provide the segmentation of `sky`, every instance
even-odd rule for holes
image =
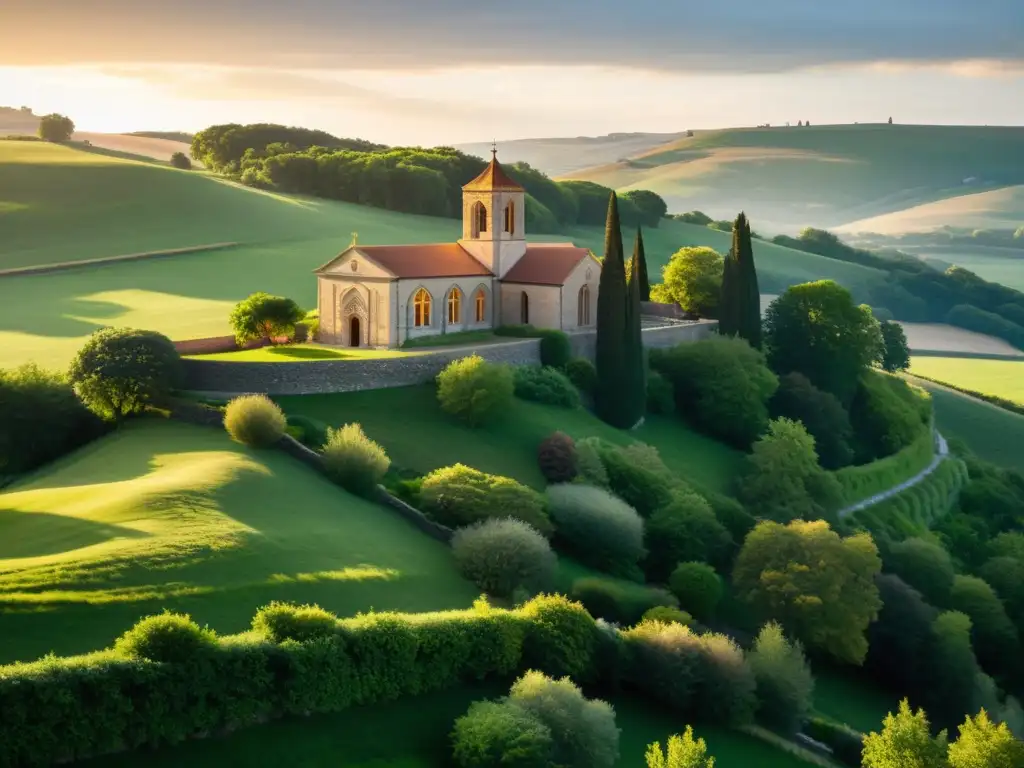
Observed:
[[[160,4],[147,0],[0,0],[0,104],[68,114],[82,131],[197,130],[214,123],[267,121],[306,126],[389,144],[442,144],[548,136],[601,135],[612,132],[663,132],[808,120],[815,124],[885,121],[890,116],[902,123],[1024,125],[1024,3],[1019,0],[731,0],[273,0],[181,0]]]

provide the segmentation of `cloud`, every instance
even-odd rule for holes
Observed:
[[[426,69],[505,64],[601,65],[674,71],[773,72],[824,65],[876,62],[931,62],[1024,60],[1020,31],[1024,26],[1024,4],[1016,0],[864,0],[852,4],[812,0],[634,0],[626,5],[618,0],[372,0],[186,0],[157,4],[126,0],[48,0],[6,0],[0,8],[0,65],[138,62],[176,62],[299,69]]]

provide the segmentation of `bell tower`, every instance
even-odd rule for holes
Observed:
[[[492,271],[497,278],[501,279],[526,252],[525,228],[525,190],[507,175],[496,158],[496,146],[492,146],[492,160],[482,173],[463,187],[463,234],[458,244]]]

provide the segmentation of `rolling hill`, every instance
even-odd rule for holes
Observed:
[[[0,277],[0,368],[32,360],[47,366],[63,367],[88,334],[105,325],[127,325],[158,330],[178,339],[225,334],[231,305],[257,289],[284,294],[311,308],[315,302],[315,281],[310,272],[347,246],[355,230],[363,243],[451,242],[460,234],[457,220],[403,214],[351,204],[281,195],[243,187],[200,172],[181,172],[156,163],[136,162],[82,149],[38,143],[0,141],[0,215],[5,236],[0,245],[0,268],[36,265],[225,242],[240,243],[234,248],[149,261],[124,262],[49,274]],[[876,277],[877,271],[756,240],[755,250],[763,287],[768,291],[811,279],[831,277],[849,285]],[[684,245],[703,244],[725,251],[730,243],[728,234],[669,220],[644,233],[652,279],[673,252]],[[562,236],[539,236],[550,241],[571,238],[601,254],[603,250],[603,228],[576,228]],[[626,232],[627,250],[633,236]]]
[[[915,206],[896,212],[852,222],[837,228],[837,233],[844,234],[874,233],[885,235],[899,235],[911,233],[930,232],[947,227],[959,229],[1016,229],[1024,224],[1024,185],[1016,185],[988,191],[962,195],[930,203]]]
[[[662,194],[673,212],[699,209],[716,218],[732,217],[741,208],[751,215],[755,229],[768,232],[793,231],[807,225],[829,228],[951,197],[1024,183],[1024,128],[876,125],[823,126],[697,131],[693,137],[658,146],[624,160],[567,174],[567,178],[586,179],[619,189],[646,188]]]

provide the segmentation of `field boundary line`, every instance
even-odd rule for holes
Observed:
[[[82,260],[12,268],[0,270],[0,277],[8,277],[47,273],[120,262],[164,257],[225,249],[239,246],[239,242],[224,242],[218,243],[164,250],[152,251]]]

